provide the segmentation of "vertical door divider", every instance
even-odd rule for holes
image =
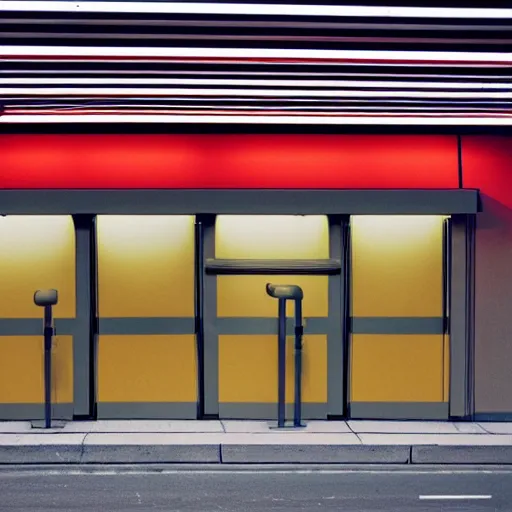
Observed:
[[[92,418],[97,420],[98,386],[98,354],[99,332],[99,310],[98,308],[99,298],[98,254],[97,221],[97,217],[95,214],[91,220],[90,243],[90,262],[91,266],[90,283],[91,309],[91,331],[90,354],[90,407]]]
[[[195,219],[195,270],[194,274],[195,282],[195,328],[197,352],[198,378],[198,406],[197,415],[200,419],[204,414],[204,246],[203,217],[198,214]]]
[[[201,215],[201,221],[203,237],[202,246],[202,266],[201,271],[202,287],[200,291],[202,296],[203,330],[203,391],[202,418],[207,419],[216,419],[219,415],[219,344],[217,328],[217,276],[205,273],[205,260],[215,257],[215,215]]]
[[[95,279],[94,262],[95,258],[94,229],[94,215],[82,214],[72,216],[75,229],[75,252],[76,305],[75,326],[73,337],[73,417],[79,419],[95,418],[94,406],[95,402],[94,380],[95,376],[94,353],[94,331],[95,304],[94,283]]]
[[[343,309],[341,312],[342,332],[342,340],[344,351],[343,361],[344,365],[342,369],[344,380],[344,391],[345,417],[349,417],[350,413],[350,401],[351,385],[350,372],[351,366],[350,362],[351,354],[351,333],[352,329],[351,324],[351,281],[352,277],[351,254],[351,231],[350,216],[344,216],[342,227],[343,231],[342,279]]]

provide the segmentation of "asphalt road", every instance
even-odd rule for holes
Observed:
[[[196,471],[168,470],[161,472],[138,470],[129,473],[103,468],[97,472],[61,469],[49,471],[23,471],[0,469],[0,511],[54,512],[59,511],[89,511],[108,512],[150,510],[175,512],[218,511],[228,512],[367,511],[497,511],[512,511],[512,469],[461,469],[407,470],[396,468],[382,469],[345,470],[329,469],[322,471],[300,468],[299,472],[292,470],[260,471],[256,468],[249,470]]]

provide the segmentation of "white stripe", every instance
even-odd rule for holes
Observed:
[[[320,59],[406,61],[473,62],[489,62],[512,63],[512,53],[498,52],[437,52],[346,50],[271,49],[259,48],[212,48],[146,47],[97,47],[21,46],[2,46],[0,50],[0,57],[30,56],[53,57],[57,56],[66,57],[137,57],[198,58],[272,58],[295,59]]]
[[[408,18],[413,17],[471,19],[512,19],[512,9],[455,8],[402,7],[374,6],[298,5],[217,3],[153,2],[118,2],[112,1],[106,2],[84,1],[14,1],[2,0],[0,4],[0,9],[7,11],[71,12],[136,13],[189,14],[253,15],[286,16],[325,16],[348,17],[391,17]]]
[[[392,61],[388,62],[380,61],[371,61],[372,67],[392,70],[396,67],[397,63],[404,68],[414,68],[419,65],[431,68],[441,68],[447,70],[453,68],[467,68],[469,63],[473,67],[484,69],[496,69],[505,70],[511,67],[511,63],[505,62],[498,63],[492,62],[470,62],[472,63],[451,61],[443,62],[430,62],[426,60],[413,62],[403,61]],[[308,60],[302,59],[298,64],[313,69],[318,66],[325,66],[327,61],[329,66],[336,67],[343,69],[350,69],[361,65],[362,61],[327,60]],[[17,56],[10,57],[1,55],[2,46],[0,48],[0,58],[8,62],[16,62],[29,63],[33,62],[56,63],[62,63],[62,59],[57,57]],[[121,60],[113,56],[108,62],[137,64],[144,63],[169,63],[169,58],[163,57],[158,57],[148,61],[134,57],[123,57]],[[273,61],[257,58],[249,62],[249,64],[261,64],[269,68],[282,66],[283,64],[278,58]],[[78,62],[91,63],[90,57],[71,57],[66,57],[66,62],[71,62],[76,63]],[[190,63],[190,59],[186,57],[181,58],[171,58],[172,63]],[[200,64],[216,62],[215,60],[198,58],[193,61]],[[248,64],[247,60],[242,59],[231,61],[228,64]],[[92,62],[103,62],[101,57],[94,57]]]
[[[0,123],[13,123],[17,124],[34,123],[109,123],[117,122],[128,123],[158,123],[199,124],[203,123],[216,124],[236,123],[243,124],[274,124],[303,125],[307,124],[316,125],[411,125],[420,126],[424,125],[435,126],[512,126],[512,116],[506,117],[477,117],[473,118],[465,117],[402,117],[398,116],[390,117],[355,117],[283,116],[205,115],[83,115],[46,115],[6,115],[0,116]]]
[[[273,71],[238,71],[234,70],[226,71],[199,71],[171,70],[139,69],[135,70],[123,69],[108,69],[108,71],[95,69],[77,70],[39,69],[23,69],[16,72],[21,72],[25,75],[56,75],[61,77],[60,80],[68,76],[75,75],[87,75],[106,74],[116,76],[121,75],[135,75],[151,77],[153,75],[171,75],[218,76],[242,77],[247,76],[255,77],[266,76],[274,76],[311,77],[345,78],[350,77],[360,78],[365,77],[377,79],[388,78],[407,78],[415,80],[424,78],[429,79],[433,77],[443,79],[461,80],[474,79],[478,81],[485,77],[478,75],[472,75],[462,74],[458,75],[448,74],[430,74],[414,73],[400,74],[387,72],[371,73],[352,71],[324,72],[307,71],[303,72]],[[489,78],[496,80],[503,80],[510,84],[510,76],[504,75],[493,75]],[[12,73],[11,70],[6,73]]]
[[[19,468],[15,470],[1,469],[0,475],[18,476],[37,475],[45,476],[64,475],[97,475],[95,476],[170,474],[205,474],[236,475],[246,474],[250,475],[259,474],[317,474],[326,475],[349,474],[388,474],[421,475],[428,476],[433,474],[456,475],[492,474],[497,475],[512,474],[509,470],[425,470],[407,470],[403,469],[383,470],[377,469],[373,470],[355,469],[265,469],[224,469],[220,467],[216,469],[164,469],[157,466],[153,469],[132,469],[126,468],[98,469],[93,467],[84,469],[77,468],[73,469],[64,468],[50,469],[35,469]]]
[[[420,495],[419,498],[421,500],[484,500],[491,499],[493,495]]]
[[[239,97],[304,97],[343,98],[347,97],[389,98],[394,97],[429,98],[473,98],[482,100],[486,98],[501,99],[512,98],[512,92],[475,91],[423,91],[405,90],[401,91],[343,90],[301,90],[295,89],[291,90],[281,89],[194,89],[178,88],[174,89],[144,88],[75,88],[68,87],[48,88],[31,88],[13,87],[11,88],[0,88],[0,95],[6,96],[21,95],[38,97],[51,95],[56,96],[119,96],[162,97],[185,96],[189,97],[200,96],[218,97],[222,96]]]
[[[226,86],[250,86],[317,87],[321,88],[344,87],[371,88],[397,88],[456,89],[506,89],[512,87],[512,83],[483,83],[439,82],[384,82],[338,80],[304,80],[240,79],[184,79],[162,78],[71,78],[63,77],[61,78],[0,78],[0,85],[17,85],[21,84],[34,85],[56,85],[64,87],[71,85],[155,85],[200,85],[211,86],[215,85]]]
[[[383,114],[390,114],[394,112],[421,111],[428,115],[429,111],[458,114],[466,113],[471,115],[471,107],[465,106],[461,107],[401,106],[366,106],[362,107],[356,106],[257,106],[248,105],[238,106],[231,105],[224,107],[210,104],[192,105],[176,105],[160,104],[152,105],[132,103],[98,104],[56,104],[32,105],[28,104],[10,104],[8,108],[11,115],[20,111],[29,112],[40,114],[41,110],[45,113],[57,113],[67,111],[76,111],[87,110],[88,114],[94,111],[100,113],[121,113],[121,108],[135,110],[139,113],[159,114],[158,110],[175,110],[200,111],[204,110],[205,114],[212,110],[223,111],[225,115],[230,111],[282,111],[293,110],[297,112],[317,111],[317,115],[323,113],[337,113],[350,112],[369,113],[373,111],[379,111]],[[476,115],[483,114],[510,115],[495,107],[473,107],[478,110],[472,114]]]
[[[119,106],[121,101],[130,101],[130,106],[134,100],[148,99],[143,97],[132,97],[120,99],[103,98],[99,99],[95,99],[85,95],[63,99],[69,103],[55,103],[55,105],[68,106],[83,106],[74,102],[78,99],[83,100],[92,107],[100,106]],[[292,104],[306,101],[309,103],[317,103],[321,104],[327,101],[331,103],[352,103],[359,104],[361,99],[330,98],[326,100],[321,98],[320,99],[310,98],[306,100],[299,98],[286,98],[284,102]],[[393,105],[397,104],[412,105],[422,108],[422,105],[428,104],[438,105],[437,99],[393,99]],[[241,101],[240,98],[225,97],[220,101],[229,103],[242,101],[246,104],[254,102],[261,102],[261,98],[245,98]],[[494,107],[494,101],[485,101],[484,97],[481,101],[471,99],[464,101],[463,105],[471,106],[486,103]],[[16,99],[9,103],[9,108],[27,104],[17,103],[26,100],[34,100],[32,96],[28,95]],[[180,102],[180,105],[187,105],[189,100],[187,97],[178,97],[174,98],[165,98],[160,101],[170,100],[173,102]],[[196,97],[198,98],[193,98],[194,104],[203,105],[208,105],[209,98]],[[277,102],[280,104],[284,100],[277,98],[266,98],[264,102]],[[365,100],[370,106],[373,102],[380,103],[380,99],[369,98]],[[510,99],[505,99],[499,102],[508,104],[512,102]],[[47,102],[56,101],[60,98],[47,98]],[[52,106],[52,103],[38,104],[39,107],[44,107],[48,104]],[[141,104],[144,106],[148,104]]]

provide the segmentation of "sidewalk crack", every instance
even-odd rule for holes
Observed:
[[[483,429],[485,433],[490,435],[494,435],[494,434],[485,428],[482,424],[478,423],[477,424],[478,426]]]
[[[85,450],[85,441],[88,436],[90,433],[91,432],[87,432],[84,436],[84,437],[81,444],[80,462],[80,465],[83,461],[83,458]]]
[[[220,420],[220,423],[224,433],[227,433],[225,426],[222,420]]]
[[[359,440],[360,444],[364,444],[358,433],[352,428],[348,422],[345,422],[350,431],[355,435],[358,440]]]

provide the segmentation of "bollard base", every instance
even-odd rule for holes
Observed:
[[[294,426],[294,424],[293,420],[289,421],[286,421],[284,427],[279,427],[277,421],[274,421],[268,422],[269,430],[288,431],[294,431],[303,429],[307,427],[307,424],[303,422],[300,426]]]
[[[46,424],[45,420],[36,420],[31,422],[31,425],[32,429],[44,429],[46,428]],[[67,423],[66,421],[52,420],[51,423],[51,429],[59,429],[64,428]]]

